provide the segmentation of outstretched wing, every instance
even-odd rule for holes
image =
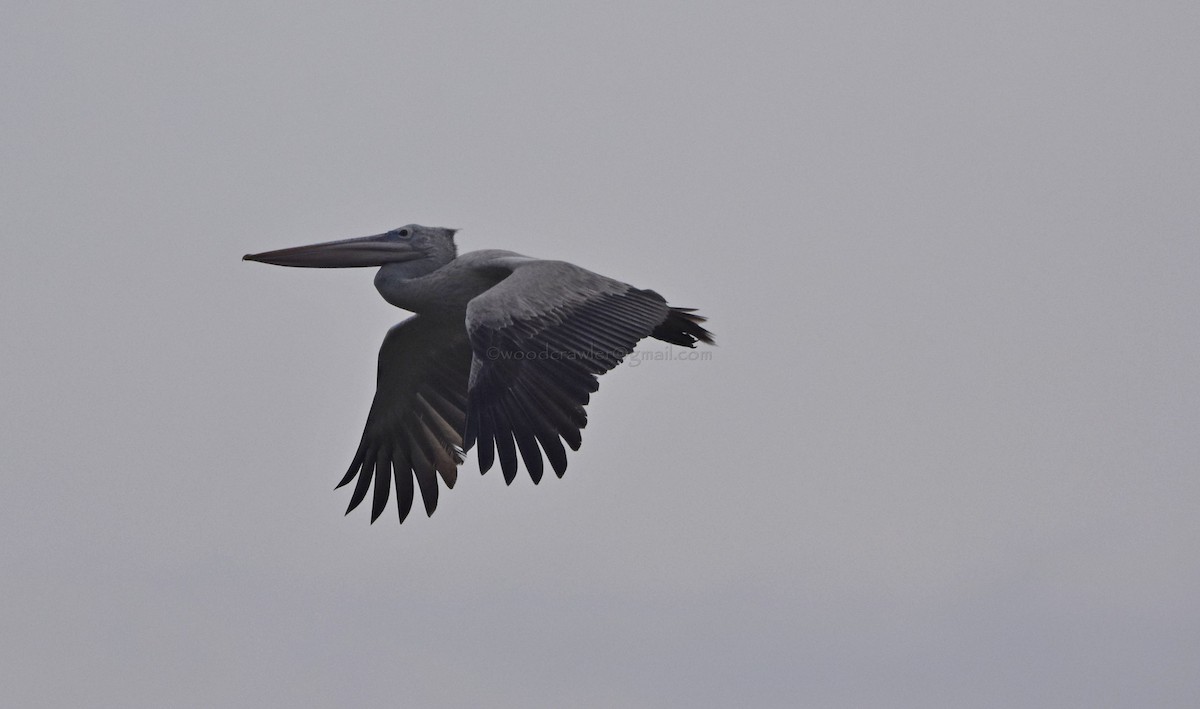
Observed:
[[[378,518],[387,504],[394,470],[399,518],[402,523],[412,507],[415,476],[428,515],[432,514],[438,503],[437,471],[449,489],[455,485],[458,464],[462,461],[462,432],[464,427],[471,351],[462,318],[447,318],[418,315],[403,321],[388,331],[379,352],[377,389],[357,452],[338,488],[357,478],[347,513],[362,503],[373,479],[374,483],[371,522]]]
[[[506,483],[516,478],[518,450],[535,485],[543,477],[543,453],[557,475],[562,477],[567,465],[563,442],[577,451],[587,419],[584,407],[598,387],[597,376],[613,368],[668,317],[670,310],[662,297],[653,291],[641,290],[564,262],[518,258],[508,259],[513,274],[468,303],[466,322],[473,357],[470,370],[465,449],[477,442],[480,472],[487,472],[497,455]]]

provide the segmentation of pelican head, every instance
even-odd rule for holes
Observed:
[[[242,259],[283,266],[315,268],[338,268],[382,266],[386,264],[430,259],[440,264],[455,259],[456,249],[453,239],[456,229],[409,224],[378,235],[338,240],[247,255]]]

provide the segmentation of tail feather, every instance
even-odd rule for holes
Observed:
[[[666,318],[655,329],[650,335],[655,338],[673,344],[694,348],[696,342],[702,342],[708,344],[715,344],[712,333],[700,325],[706,321],[705,317],[694,314],[696,309],[671,307]]]

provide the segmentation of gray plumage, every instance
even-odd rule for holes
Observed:
[[[374,285],[387,302],[416,314],[390,329],[379,352],[377,389],[356,455],[338,487],[355,482],[347,514],[364,500],[373,483],[371,522],[378,518],[387,505],[394,477],[399,519],[404,522],[419,488],[426,513],[431,516],[438,504],[438,475],[448,489],[454,486],[464,451],[476,448],[481,473],[498,461],[507,484],[516,477],[519,459],[535,484],[542,479],[545,462],[561,478],[568,464],[564,444],[577,451],[587,419],[585,407],[598,386],[597,377],[620,363],[645,336],[688,347],[714,340],[691,309],[669,307],[662,297],[565,262],[535,259],[496,249],[457,254],[453,230],[410,225],[380,235],[248,255],[244,259],[286,266],[315,267],[380,266]]]

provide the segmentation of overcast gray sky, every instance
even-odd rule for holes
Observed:
[[[1200,704],[1200,15],[1195,2],[485,3],[6,3],[0,28],[0,211],[5,253],[0,262],[0,470],[0,703],[6,706],[221,707],[392,705],[422,707],[1194,707]],[[342,515],[350,492],[332,489],[353,454],[373,391],[376,350],[387,328],[406,315],[378,299],[368,270],[302,271],[239,262],[242,253],[380,232],[408,222],[459,227],[459,249],[498,248],[571,261],[702,310],[720,341],[710,360],[626,364],[603,378],[583,443],[564,479],[505,484],[470,461],[432,519]]]

